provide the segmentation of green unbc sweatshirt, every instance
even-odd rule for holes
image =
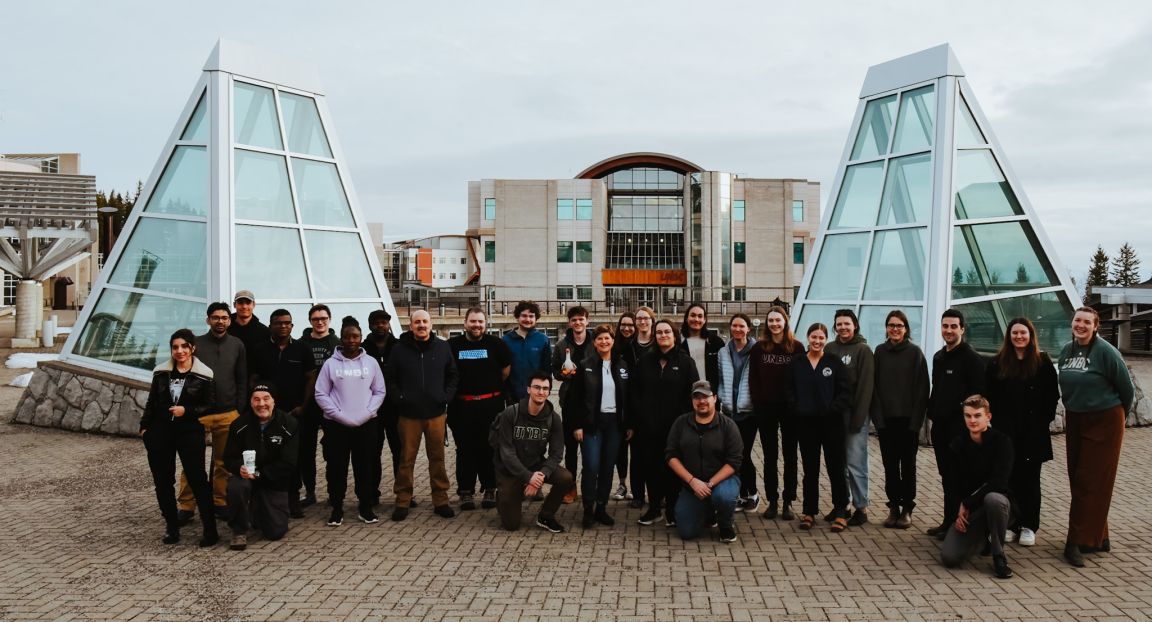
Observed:
[[[1131,411],[1134,397],[1134,385],[1119,351],[1108,342],[1098,337],[1094,337],[1087,345],[1081,346],[1074,340],[1063,347],[1058,361],[1059,381],[1063,402],[1067,410],[1077,412],[1101,411],[1121,404],[1126,413]]]

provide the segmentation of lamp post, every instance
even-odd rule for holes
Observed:
[[[106,206],[98,208],[100,225],[102,230],[100,238],[100,251],[105,262],[108,258],[115,242],[116,234],[114,230],[115,215],[118,211],[115,207]]]

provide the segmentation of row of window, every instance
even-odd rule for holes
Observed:
[[[557,220],[592,220],[592,199],[557,199]],[[746,218],[746,205],[745,200],[733,200],[732,211],[733,221],[744,222]],[[652,199],[651,203],[655,204],[656,197],[613,197],[613,218],[626,215],[619,208],[618,199],[633,202],[637,199],[641,201]],[[804,222],[804,200],[792,200],[792,218],[794,222]],[[484,198],[484,220],[494,220],[496,211],[496,198]],[[679,197],[662,197],[658,200],[676,208],[676,217],[682,217],[682,206]],[[659,216],[668,217],[673,215],[663,213],[665,208]],[[612,227],[618,231],[626,227]],[[652,217],[653,213],[649,211],[647,216]],[[652,228],[650,230],[666,230]]]
[[[452,272],[454,273],[440,273],[434,274],[434,278],[442,280],[447,278],[453,280],[457,279],[458,273]]]
[[[576,263],[592,263],[592,241],[558,241],[557,246],[556,261],[559,263],[571,263],[574,259]]]
[[[446,257],[435,257],[432,263],[449,263],[453,264],[457,263],[456,258]],[[459,259],[459,264],[466,264],[467,260],[463,257]]]
[[[662,237],[657,241],[654,236],[637,236],[639,244],[632,238],[610,236],[608,264],[608,268],[631,268],[652,267],[683,268],[682,237],[677,235],[679,242],[673,242],[671,249]],[[557,241],[557,263],[592,263],[592,241]],[[805,256],[805,244],[802,240],[793,242],[793,262],[797,265],[803,265]],[[733,247],[734,263],[742,264],[746,262],[746,242],[734,242]],[[491,263],[496,261],[496,248],[495,241],[484,241],[485,262]],[[655,250],[660,257],[642,256]]]
[[[567,300],[592,301],[592,286],[558,286],[556,290],[557,300]]]

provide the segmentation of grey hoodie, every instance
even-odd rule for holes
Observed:
[[[552,406],[551,402],[546,402],[540,412],[534,416],[529,413],[528,397],[500,412],[493,424],[498,436],[494,464],[496,472],[501,475],[514,478],[525,485],[529,482],[534,472],[541,471],[547,479],[559,467],[564,453],[564,441],[563,422]]]
[[[875,375],[874,354],[863,336],[857,334],[845,344],[837,339],[826,344],[825,351],[839,358],[848,372],[853,394],[852,408],[848,412],[849,416],[847,422],[849,431],[860,430],[869,420],[871,403],[874,389]]]

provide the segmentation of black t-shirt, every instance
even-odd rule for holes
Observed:
[[[191,372],[179,372],[174,365],[172,370],[169,374],[169,390],[173,405],[180,404],[180,401],[187,376]]]
[[[459,372],[458,395],[482,395],[502,390],[504,384],[502,370],[511,364],[511,351],[501,338],[486,334],[477,341],[469,341],[466,335],[459,335],[448,340]]]
[[[252,354],[253,366],[250,371],[250,377],[256,378],[260,381],[273,383],[277,389],[276,406],[286,412],[303,404],[305,399],[306,377],[315,367],[313,353],[303,341],[293,340],[283,350],[274,341],[268,340],[257,345]]]
[[[336,348],[340,346],[340,339],[335,332],[330,330],[326,336],[317,338],[313,335],[309,328],[299,340],[307,346],[312,354],[315,369],[320,369],[325,361],[332,355]]]

